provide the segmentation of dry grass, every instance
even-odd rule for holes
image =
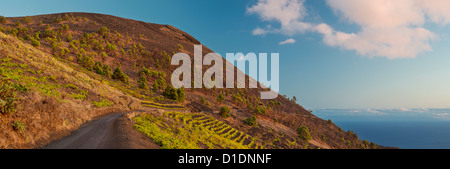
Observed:
[[[17,84],[21,84],[28,89],[24,92],[18,92],[18,97],[22,100],[18,107],[18,112],[10,115],[0,115],[0,144],[0,148],[31,148],[41,146],[52,140],[67,134],[78,127],[85,122],[91,120],[99,115],[114,111],[123,110],[127,110],[129,102],[133,99],[125,95],[120,91],[110,86],[95,79],[83,72],[79,71],[47,54],[13,37],[0,33],[0,59],[2,59],[0,69],[1,74],[0,78],[5,78],[10,79]],[[66,86],[76,86],[74,87],[88,92],[86,99],[80,100],[69,97],[78,91]],[[103,99],[112,102],[112,106],[97,108],[92,105],[92,101],[102,101]],[[22,132],[15,131],[11,125],[16,121],[24,124],[25,128]]]

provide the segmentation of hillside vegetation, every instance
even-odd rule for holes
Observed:
[[[165,148],[376,148],[375,144],[360,140],[356,134],[350,131],[344,131],[332,122],[318,118],[291,99],[281,95],[273,100],[260,100],[259,95],[262,88],[252,89],[208,89],[204,87],[200,89],[175,89],[171,86],[170,77],[173,70],[178,67],[170,65],[172,55],[178,52],[185,52],[192,56],[194,46],[201,43],[193,37],[173,26],[148,23],[106,15],[85,13],[66,13],[58,14],[9,18],[3,18],[0,24],[0,55],[1,91],[6,93],[0,97],[1,115],[0,148],[34,148],[65,135],[87,121],[106,113],[136,109],[146,109],[150,113],[134,118],[137,129]],[[154,109],[173,111],[165,114],[155,114]],[[214,52],[203,45],[203,54]],[[198,137],[194,138],[186,133],[193,133]],[[308,131],[307,138],[302,136]],[[210,66],[204,66],[204,71]]]

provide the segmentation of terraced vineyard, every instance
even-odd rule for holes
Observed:
[[[163,104],[147,101],[143,101],[142,100],[141,105],[145,107],[149,107],[161,109],[176,110],[186,110],[186,108],[184,106],[176,104]]]
[[[165,112],[163,116],[156,117],[150,114],[146,114],[133,118],[136,123],[134,128],[150,137],[153,141],[161,146],[161,148],[174,149],[198,149],[202,148],[213,149],[262,149],[264,147],[258,143],[254,138],[234,128],[223,122],[216,120],[209,116],[199,113]]]

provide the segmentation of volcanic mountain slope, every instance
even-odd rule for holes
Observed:
[[[17,111],[2,114],[0,147],[7,148],[37,147],[41,141],[42,145],[63,135],[96,116],[117,110],[140,109],[139,101],[160,105],[167,104],[181,104],[192,112],[207,115],[251,136],[263,148],[377,148],[375,144],[360,140],[356,134],[350,131],[345,132],[329,120],[320,119],[293,101],[281,95],[273,100],[259,100],[261,88],[253,89],[248,88],[242,89],[186,89],[184,99],[172,99],[163,96],[170,83],[171,73],[178,67],[170,65],[172,54],[183,52],[193,56],[195,45],[202,44],[190,35],[172,26],[148,23],[107,15],[87,13],[63,13],[57,14],[8,18],[0,18],[0,45],[1,73],[2,82],[17,92]],[[231,117],[223,118],[218,112],[224,106],[231,108]],[[309,129],[311,139],[300,138],[297,129]],[[258,121],[254,127],[243,122],[254,116]],[[213,51],[203,45],[203,56]],[[38,134],[41,130],[46,131],[44,136]],[[71,107],[83,107],[78,110]],[[204,66],[203,71],[207,70],[208,66]]]

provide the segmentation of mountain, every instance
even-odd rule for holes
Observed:
[[[3,109],[1,115],[0,148],[36,148],[67,135],[86,122],[112,112],[143,109],[151,112],[150,108],[177,110],[169,105],[178,105],[192,114],[211,117],[211,121],[223,123],[233,129],[220,132],[228,132],[228,139],[234,138],[230,132],[246,134],[254,143],[249,148],[334,148],[342,149],[349,148],[375,148],[380,146],[359,139],[357,135],[351,131],[344,131],[330,120],[320,119],[293,101],[281,95],[273,100],[259,100],[260,92],[265,90],[259,87],[255,89],[248,88],[242,89],[184,89],[185,96],[182,100],[178,89],[177,99],[171,99],[169,87],[171,74],[178,67],[170,65],[172,54],[183,52],[193,56],[194,46],[202,43],[189,34],[172,26],[149,23],[107,15],[88,13],[61,13],[55,14],[22,17],[0,18],[0,68],[2,87],[7,94],[0,97]],[[223,107],[229,107],[231,116],[225,119],[218,112]],[[302,139],[298,131],[306,129],[311,137]],[[203,56],[214,51],[203,45]],[[256,122],[254,126],[248,125],[254,115]],[[240,142],[249,142],[243,138]],[[204,66],[204,71],[211,66]],[[228,62],[223,58],[223,63]]]

